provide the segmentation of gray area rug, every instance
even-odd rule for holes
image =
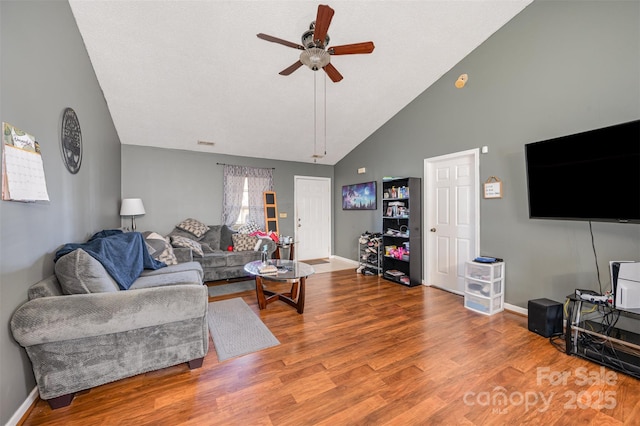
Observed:
[[[208,288],[209,297],[213,297],[225,295],[242,292],[250,290],[255,290],[255,280],[250,280],[246,281],[243,281],[225,284],[210,286]]]
[[[247,354],[281,344],[256,314],[251,309],[241,297],[208,303],[208,325],[218,357],[219,362],[235,357]]]

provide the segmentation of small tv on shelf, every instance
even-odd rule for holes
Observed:
[[[530,219],[545,219],[640,223],[640,120],[629,122],[538,142],[525,144],[525,156],[528,192],[529,212]]]

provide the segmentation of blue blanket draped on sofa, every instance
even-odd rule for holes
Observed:
[[[167,265],[156,260],[149,254],[143,235],[138,232],[129,232],[125,233],[119,230],[104,230],[95,234],[85,243],[72,243],[66,244],[56,252],[54,262],[64,255],[81,248],[103,265],[106,270],[122,289],[128,289],[131,285],[140,275],[143,269],[159,269]]]

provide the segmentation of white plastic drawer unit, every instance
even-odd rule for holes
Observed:
[[[503,292],[503,280],[497,280],[492,283],[490,282],[474,280],[466,277],[465,282],[465,292],[476,295],[487,297],[500,294]]]
[[[492,298],[488,298],[475,296],[469,294],[465,294],[465,307],[474,311],[485,314],[490,315],[499,312],[503,310],[503,303],[502,296],[497,296]]]
[[[464,307],[483,314],[490,315],[502,311],[504,307],[505,282],[504,277],[504,262],[489,263],[465,262],[465,278]]]
[[[504,264],[503,262],[493,263],[489,263],[485,264],[476,262],[466,262],[466,269],[465,273],[466,277],[477,280],[491,282],[503,278]]]

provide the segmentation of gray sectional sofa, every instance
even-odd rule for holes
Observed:
[[[208,335],[207,314],[208,300],[207,287],[203,285],[203,271],[199,262],[186,262],[154,270],[144,270],[128,290],[121,290],[101,264],[82,249],[78,249],[60,258],[55,265],[55,274],[31,286],[28,291],[28,301],[18,308],[11,320],[10,326],[16,341],[25,348],[30,359],[41,399],[47,400],[53,409],[70,404],[76,392],[142,373],[186,362],[190,368],[200,367],[208,350]]]
[[[269,238],[259,238],[236,233],[225,225],[209,225],[209,230],[199,238],[184,230],[176,228],[167,236],[173,239],[176,235],[195,240],[201,245],[202,253],[196,253],[193,248],[174,246],[173,250],[178,262],[196,261],[202,266],[205,282],[244,277],[248,275],[244,270],[244,264],[261,259],[261,250],[263,246],[267,245],[267,254],[270,259],[276,248],[274,241]],[[235,250],[229,251],[228,246],[234,246]],[[242,240],[243,248],[238,244]]]

